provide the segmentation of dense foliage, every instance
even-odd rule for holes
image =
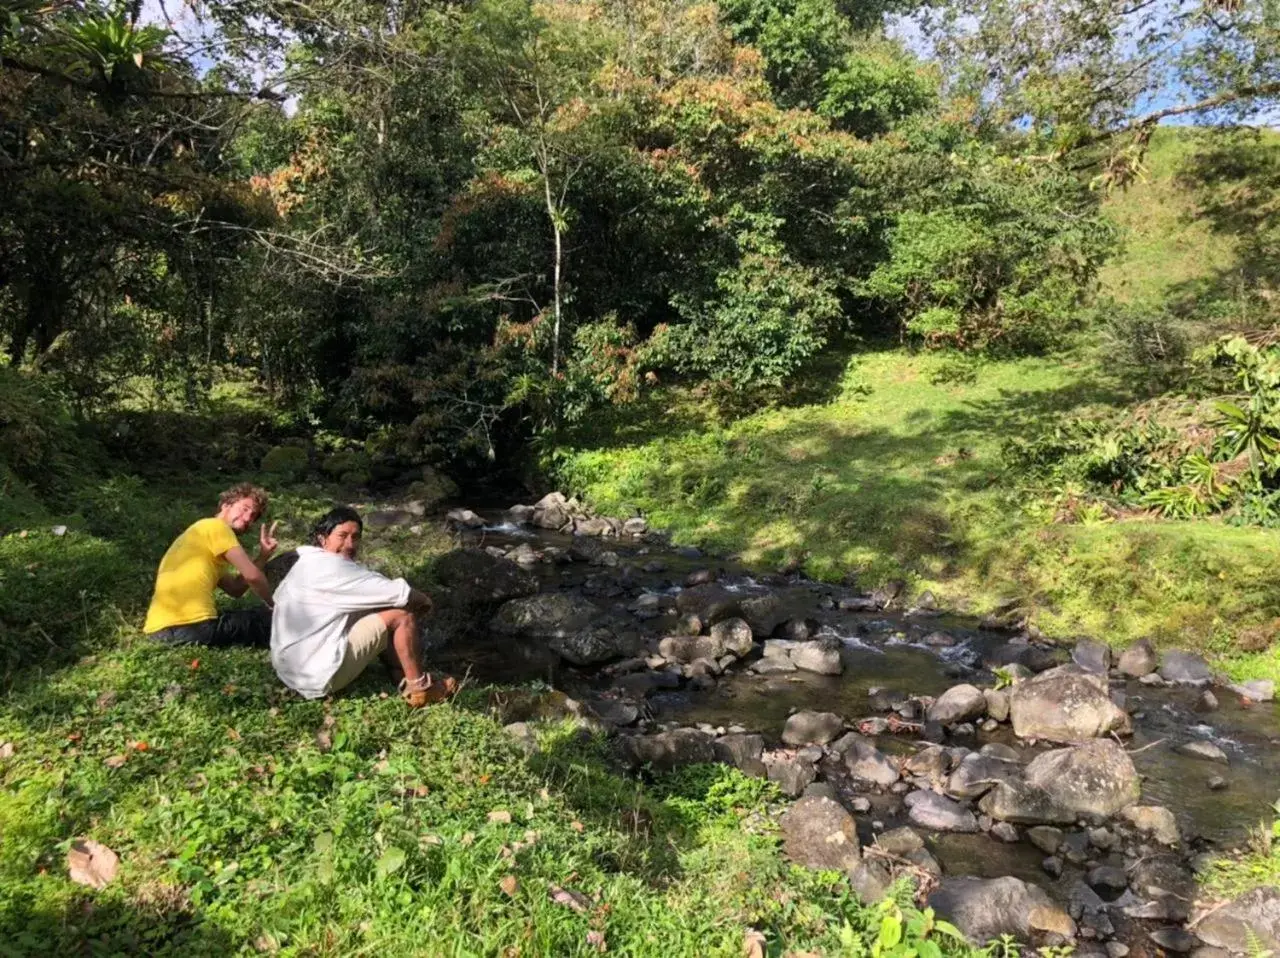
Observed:
[[[321,3],[303,20],[291,6],[264,2],[202,8],[200,26],[141,22],[138,3],[5,4],[1,78],[0,329],[9,363],[33,367],[62,387],[80,413],[120,404],[201,403],[223,379],[255,379],[300,426],[327,425],[394,464],[485,462],[533,430],[551,429],[672,378],[711,384],[723,395],[784,386],[838,340],[895,331],[932,344],[1029,349],[1053,340],[1083,296],[1107,238],[1080,177],[1017,162],[1019,135],[980,132],[941,95],[941,74],[884,34],[885,7],[824,1],[633,4],[488,0],[474,5]]]
[[[59,388],[79,416],[121,406],[198,408],[221,381],[256,381],[289,428],[328,432],[392,474],[427,463],[462,466],[504,461],[533,433],[551,435],[606,405],[630,402],[658,383],[700,384],[731,403],[784,393],[836,346],[890,333],[916,345],[1013,354],[1050,348],[1085,321],[1099,264],[1115,244],[1097,209],[1101,189],[1133,177],[1149,125],[1110,154],[1098,138],[1123,130],[1160,64],[1133,58],[1180,37],[1175,66],[1206,116],[1256,109],[1276,92],[1256,65],[1275,43],[1272,21],[1248,4],[1126,13],[1107,3],[1057,0],[1024,21],[1012,6],[994,4],[978,19],[901,0],[781,0],[365,2],[186,4],[181,13],[118,0],[5,1],[0,12],[0,346],[11,365],[28,367]]]

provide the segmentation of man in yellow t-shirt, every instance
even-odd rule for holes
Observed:
[[[218,514],[193,523],[174,541],[161,560],[144,630],[149,637],[169,645],[194,644],[216,646],[243,645],[269,647],[272,590],[263,570],[278,544],[274,537],[275,523],[268,529],[264,522],[259,531],[260,549],[256,560],[251,560],[236,538],[264,513],[269,496],[263,489],[243,482],[220,494]],[[252,590],[267,607],[218,613],[214,602],[215,587],[237,598]],[[226,569],[228,564],[236,570],[234,574]]]

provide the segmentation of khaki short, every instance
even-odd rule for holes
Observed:
[[[347,643],[342,662],[326,687],[327,694],[341,689],[353,682],[373,660],[386,650],[391,632],[381,613],[372,613],[357,620],[346,636]]]

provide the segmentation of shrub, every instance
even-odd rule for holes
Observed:
[[[347,482],[347,476],[364,477],[362,481],[356,481],[356,486],[367,482],[370,466],[370,460],[367,454],[361,450],[348,448],[335,451],[326,456],[322,465],[323,471],[332,478],[341,478],[343,482]]]
[[[822,350],[842,311],[831,278],[820,271],[796,264],[774,244],[753,238],[746,241],[747,250],[735,266],[717,276],[715,293],[704,301],[695,301],[687,295],[676,297],[675,305],[689,318],[683,325],[659,327],[645,349],[645,361],[728,384],[735,391],[781,385]]]
[[[287,479],[297,479],[305,474],[309,465],[309,457],[306,449],[292,445],[274,446],[261,460],[261,471],[271,476]]]

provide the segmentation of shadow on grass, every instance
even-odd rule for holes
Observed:
[[[1215,234],[1233,239],[1235,246],[1234,262],[1206,277],[1178,284],[1171,289],[1171,303],[1178,314],[1217,318],[1225,324],[1247,324],[1276,319],[1272,293],[1280,286],[1280,205],[1274,198],[1280,194],[1280,138],[1270,131],[1250,129],[1207,133],[1199,148],[1188,157],[1177,177],[1181,185],[1192,193],[1196,201],[1187,215],[1205,220]]]
[[[87,894],[54,904],[36,901],[24,896],[12,896],[0,906],[0,953],[9,958],[33,958],[54,955],[111,955],[186,956],[216,958],[236,953],[244,943],[234,940],[227,932],[203,919],[199,912],[183,901],[138,902],[102,900]]]
[[[862,414],[842,420],[832,416],[799,418],[776,428],[671,436],[630,470],[606,457],[599,477],[583,476],[586,487],[597,481],[675,525],[684,536],[744,549],[766,563],[794,560],[812,552],[825,552],[825,562],[842,562],[870,554],[908,569],[924,569],[945,575],[960,571],[972,553],[972,531],[956,521],[956,492],[975,493],[1010,482],[999,453],[999,442],[1016,437],[1034,437],[1058,418],[1089,406],[1121,404],[1132,395],[1122,384],[1098,377],[1052,389],[1007,389],[992,397],[936,410],[926,408],[906,417],[908,433],[881,426]]]

